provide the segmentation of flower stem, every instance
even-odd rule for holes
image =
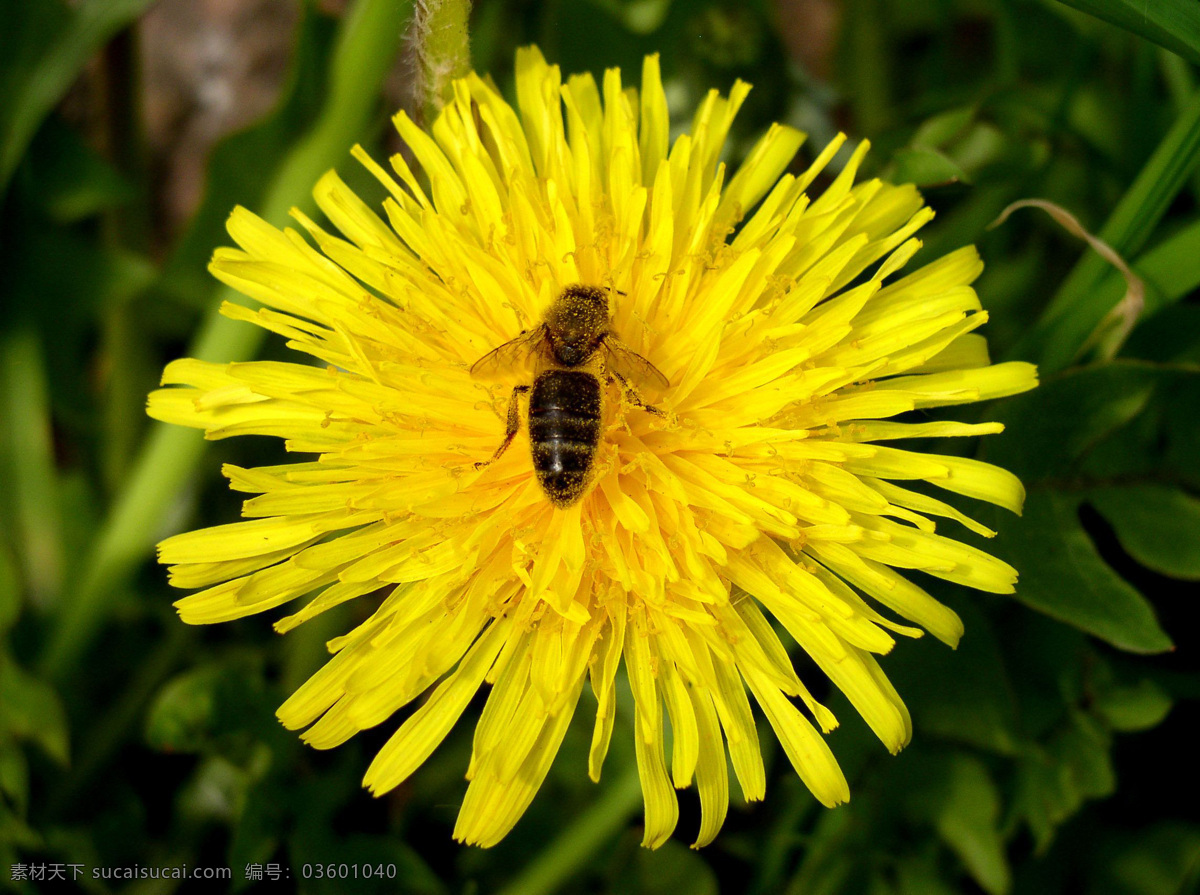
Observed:
[[[151,431],[97,535],[69,602],[64,594],[62,613],[41,658],[42,670],[60,681],[71,671],[99,629],[113,599],[139,563],[147,557],[176,498],[205,449],[205,441],[194,431],[157,423]],[[320,115],[308,135],[288,154],[277,171],[260,212],[270,223],[283,224],[290,208],[306,195],[318,177],[344,157],[348,148],[367,128],[375,109],[379,87],[394,61],[398,40],[413,5],[395,0],[359,0],[344,20],[331,63],[330,86]],[[212,361],[239,361],[255,357],[265,332],[219,315],[221,301],[237,298],[231,289],[220,289],[189,356]]]
[[[469,29],[470,0],[417,0],[412,31],[413,49],[419,70],[419,90],[418,101],[426,123],[431,124],[436,118],[444,104],[452,97],[452,80],[465,76],[470,70]]]
[[[637,810],[642,801],[640,782],[636,765],[631,761],[623,774],[608,784],[605,794],[572,823],[552,842],[514,879],[501,891],[500,895],[549,895],[557,890],[607,843],[609,839],[625,828],[629,819]]]

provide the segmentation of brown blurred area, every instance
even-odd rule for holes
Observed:
[[[165,246],[182,229],[204,196],[206,164],[215,145],[226,136],[251,125],[274,108],[289,71],[296,30],[301,12],[299,0],[159,0],[139,22],[136,32],[148,184],[154,205],[156,244]],[[383,101],[388,108],[398,108],[407,98],[407,67],[401,59],[385,83]],[[340,18],[351,5],[351,0],[320,0],[316,7],[321,14]]]
[[[804,69],[821,80],[828,80],[832,74],[837,32],[843,12],[843,0],[775,0],[780,32],[790,54]]]
[[[115,38],[89,66],[60,109],[115,166],[147,189],[152,216],[150,250],[163,250],[184,227],[203,197],[207,162],[215,145],[227,136],[255,123],[275,106],[288,75],[301,7],[298,0],[157,0],[131,30]],[[323,0],[317,5],[321,13],[340,17],[350,0]]]
[[[156,197],[158,225],[169,233],[177,232],[197,206],[203,193],[205,165],[214,144],[226,135],[249,125],[273,107],[287,73],[294,30],[299,14],[296,0],[159,0],[141,20],[139,37],[150,192]]]

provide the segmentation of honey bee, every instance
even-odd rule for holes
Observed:
[[[527,424],[534,470],[547,497],[556,507],[567,508],[583,497],[603,432],[603,380],[619,382],[631,404],[661,416],[664,412],[643,400],[634,383],[665,389],[670,382],[653,364],[621,342],[609,328],[609,299],[604,289],[577,283],[566,287],[550,306],[541,323],[483,356],[470,369],[471,376],[486,377],[536,361],[533,385],[519,385],[513,388],[508,405],[505,438],[490,460],[475,464],[479,469],[497,460],[510,445],[520,428],[519,396],[529,391]]]

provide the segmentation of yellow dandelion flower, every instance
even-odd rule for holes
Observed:
[[[936,531],[934,518],[994,534],[911,481],[1020,511],[1024,489],[1009,472],[971,459],[908,452],[889,443],[904,438],[998,433],[999,424],[888,421],[900,413],[1016,394],[1036,385],[1036,369],[1022,362],[991,365],[978,327],[988,319],[970,285],[982,268],[971,247],[898,277],[920,244],[913,236],[932,216],[914,187],[854,181],[865,142],[819,197],[807,191],[844,142],[839,137],[801,174],[786,173],[804,135],[774,125],[730,177],[720,155],[748,85],[705,97],[688,132],[672,141],[657,57],[645,59],[640,91],[623,85],[619,71],[563,78],[534,48],[517,54],[517,110],[476,74],[463,79],[428,134],[401,113],[394,121],[424,176],[394,155],[391,174],[357,147],[353,154],[389,191],[378,216],[331,171],[316,184],[315,199],[340,236],[293,212],[304,232],[275,229],[241,208],[228,221],[238,248],[217,251],[210,269],[262,307],[224,306],[224,313],[283,335],[320,364],[172,362],[148,405],[153,418],[203,429],[208,439],[265,433],[316,459],[266,468],[224,468],[234,490],[249,492],[240,522],[169,537],[158,550],[175,586],[204,589],[176,603],[186,623],[229,621],[316,594],[274,627],[284,633],[339,603],[373,595],[374,613],[328,645],[334,657],[280,707],[279,719],[317,749],[332,748],[422,698],[367,769],[364,783],[377,795],[397,787],[431,755],[485,682],[491,687],[477,727],[455,838],[487,847],[499,841],[525,812],[557,752],[587,680],[597,701],[588,772],[598,781],[615,722],[615,680],[623,664],[637,706],[632,722],[645,806],[645,846],[661,846],[677,825],[676,789],[696,784],[703,814],[696,846],[713,840],[728,810],[727,755],[745,799],[763,798],[766,781],[749,691],[814,797],[829,807],[848,800],[848,785],[823,736],[838,723],[797,676],[777,626],[811,657],[893,753],[910,739],[910,715],[875,659],[921,628],[953,646],[963,631],[958,617],[903,574],[910,569],[992,593],[1012,593],[1017,573],[1007,564]],[[596,384],[590,411],[548,386],[509,407],[513,387],[545,382],[555,368]],[[585,326],[559,296],[586,292],[609,322]],[[584,477],[556,497],[553,465]],[[491,462],[513,417],[513,445]],[[541,427],[529,443],[530,402]]]

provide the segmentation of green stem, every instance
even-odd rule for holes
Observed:
[[[98,73],[103,113],[97,127],[97,140],[104,148],[104,156],[133,188],[136,199],[106,210],[101,223],[105,245],[115,250],[127,249],[145,255],[150,247],[151,226],[148,195],[148,167],[141,110],[139,32],[137,21],[113,37],[104,49]],[[102,320],[102,353],[106,373],[103,400],[103,436],[100,440],[103,481],[108,494],[116,490],[127,471],[147,422],[142,405],[146,389],[153,380],[153,366],[135,306],[136,292],[106,303]]]
[[[609,785],[603,796],[573,822],[514,879],[501,891],[500,895],[550,895],[566,882],[614,836],[624,829],[630,817],[635,814],[642,801],[640,782],[636,767],[632,762],[624,773]]]
[[[64,564],[61,517],[51,427],[50,407],[43,352],[37,337],[32,330],[22,329],[8,336],[0,346],[0,381],[3,385],[3,436],[11,475],[11,511],[15,520],[15,534],[20,546],[17,553],[24,561],[24,576],[33,598],[40,603],[51,603],[59,596]]]
[[[201,435],[194,431],[160,424],[153,426],[84,563],[82,575],[70,602],[64,602],[62,614],[40,661],[44,672],[59,680],[68,675],[99,630],[114,596],[149,552],[173,503],[205,449]],[[290,152],[278,170],[261,208],[262,217],[275,224],[283,224],[291,207],[308,192],[320,175],[344,157],[347,149],[366,128],[374,112],[379,88],[391,65],[412,3],[393,0],[359,0],[344,22],[331,63],[330,88],[322,112],[309,135]],[[220,316],[220,303],[238,297],[231,289],[221,289],[189,355],[209,361],[241,361],[255,356],[265,334],[263,330]]]
[[[432,123],[445,103],[452,98],[452,83],[454,79],[464,77],[470,70],[469,32],[470,0],[418,0],[413,26],[413,42],[420,75],[420,92],[419,101],[427,123]]]
[[[106,491],[111,493],[120,487],[147,424],[143,406],[146,388],[154,382],[154,374],[141,326],[134,303],[134,296],[123,295],[105,308],[101,328],[106,375],[103,392],[103,436],[100,440],[102,480]]]

